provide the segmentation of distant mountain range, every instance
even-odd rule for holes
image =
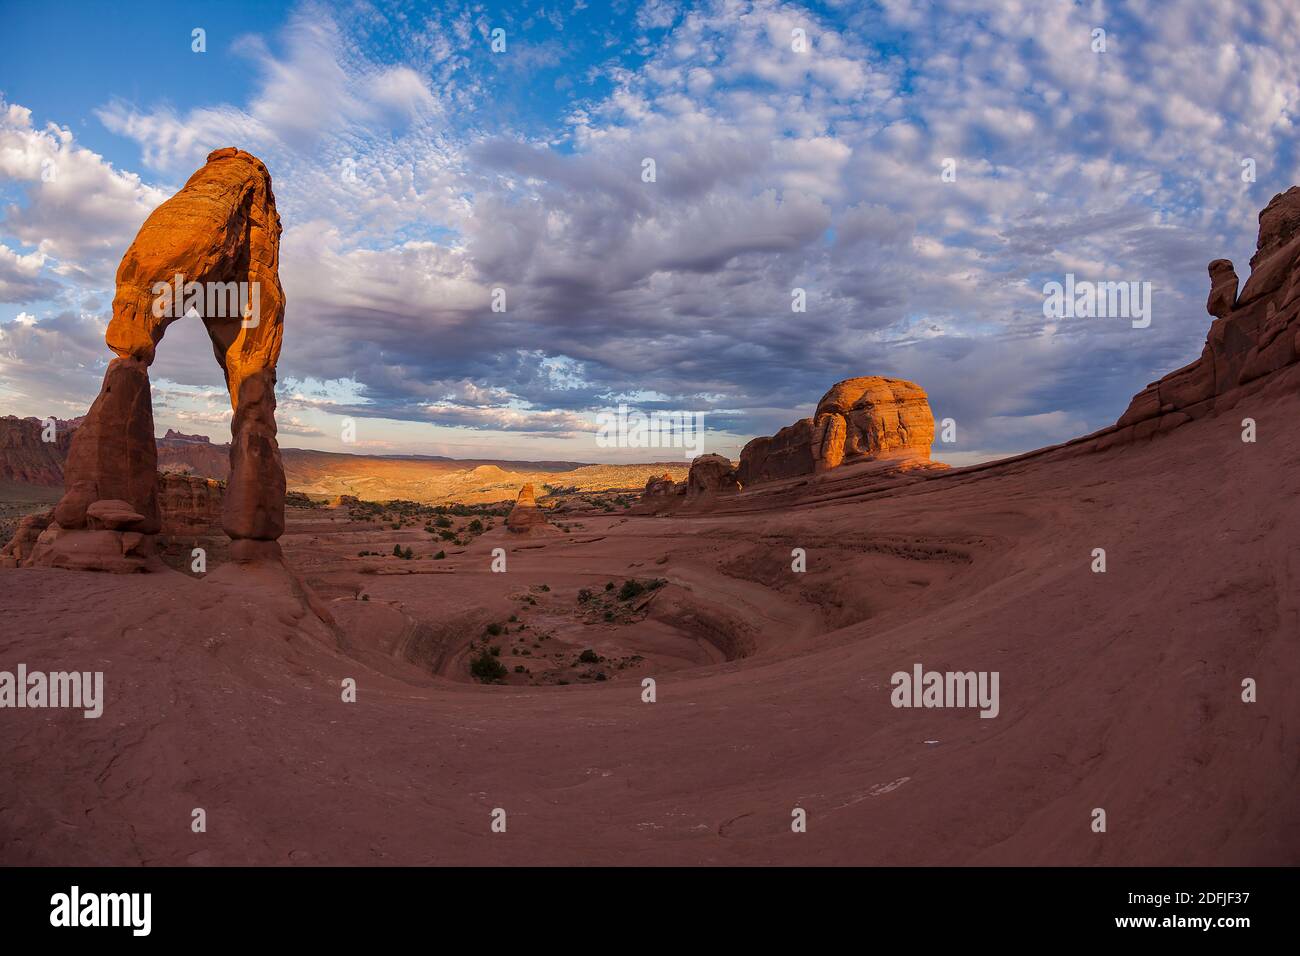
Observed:
[[[281,452],[289,490],[324,496],[353,495],[366,500],[406,499],[434,503],[453,501],[476,503],[512,499],[523,483],[590,491],[641,490],[649,477],[667,474],[680,480],[687,474],[688,462],[607,465],[565,461],[515,461],[500,459],[456,459],[440,456],[413,455],[369,456],[282,447]],[[63,466],[73,432],[82,419],[55,422],[55,441],[43,441],[44,425],[40,419],[0,415],[0,479],[51,488],[63,484]],[[157,442],[159,470],[181,472],[225,481],[229,470],[229,444],[213,444],[207,435],[189,435],[169,429]]]

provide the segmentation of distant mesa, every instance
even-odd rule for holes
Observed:
[[[175,441],[197,443],[210,444],[210,440],[209,436],[196,434],[186,434],[169,428],[165,434],[163,440],[166,441]]]

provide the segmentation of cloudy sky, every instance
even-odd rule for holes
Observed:
[[[595,413],[613,405],[705,412],[706,450],[736,456],[744,442],[807,415],[830,384],[849,376],[884,373],[917,381],[929,392],[936,416],[957,421],[957,441],[935,451],[956,464],[1050,444],[1111,423],[1141,386],[1198,355],[1206,332],[1207,261],[1229,256],[1244,278],[1262,205],[1300,179],[1293,134],[1300,89],[1300,6],[1232,0],[1173,2],[713,2],[557,0],[511,3],[171,3],[6,4],[0,14],[0,414],[70,417],[85,412],[111,355],[103,344],[116,265],[149,211],[177,190],[212,149],[235,144],[268,163],[283,224],[281,274],[288,301],[279,388],[282,445],[336,450],[587,461],[646,460],[646,451],[598,448]],[[229,439],[229,403],[200,322],[172,324],[152,370],[157,425]],[[1042,286],[1069,273],[1084,281],[1151,282],[1154,312],[1148,329],[1121,318],[1046,319]],[[342,419],[356,420],[356,445],[341,443]],[[505,289],[506,312],[492,312],[492,289]],[[806,312],[791,311],[795,288],[806,290]]]

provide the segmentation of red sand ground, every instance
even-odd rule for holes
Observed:
[[[284,541],[288,560],[328,627],[290,578],[218,566],[201,581],[178,572],[124,577],[39,569],[0,572],[0,668],[104,670],[107,704],[99,721],[61,710],[0,712],[0,864],[669,864],[1300,864],[1300,588],[1300,370],[1291,369],[1241,406],[1144,443],[1095,454],[1040,458],[879,490],[868,470],[736,499],[727,515],[582,518],[583,530],[521,545],[499,526],[447,560],[403,563],[428,574],[362,575],[357,550],[409,540],[432,552],[424,532],[381,533],[327,514],[296,519]],[[916,662],[935,670],[999,670],[1001,716],[982,720],[974,710],[894,710],[888,678]],[[518,633],[500,637],[505,665],[528,664],[535,680],[573,679],[569,686],[478,686],[467,677],[467,643],[511,614],[547,640],[527,658],[508,655]],[[582,617],[576,591],[630,578],[667,580],[640,612]],[[607,657],[607,682],[579,679],[571,660],[585,646]],[[507,573],[490,573],[491,548],[509,548]],[[1257,418],[1259,443],[1241,443],[1242,415]],[[791,548],[807,548],[808,573],[790,572]],[[657,677],[657,703],[641,703],[642,677]],[[807,809],[808,833],[791,833],[792,808]],[[1258,703],[1240,701],[1244,677],[1259,681]],[[357,679],[358,702],[341,702],[342,678]],[[1107,549],[1108,573],[1090,572],[1095,547]],[[190,832],[194,807],[207,810],[207,833]],[[491,810],[507,810],[507,833],[491,832]],[[1108,812],[1107,833],[1090,830],[1094,807]]]

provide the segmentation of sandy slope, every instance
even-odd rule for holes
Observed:
[[[421,575],[360,575],[350,529],[318,521],[284,540],[291,563],[316,596],[309,603],[290,579],[217,567],[202,581],[179,574],[121,577],[48,570],[0,571],[0,668],[103,669],[109,698],[103,719],[39,710],[0,711],[0,863],[814,863],[1300,864],[1300,426],[1300,372],[1292,368],[1240,407],[1147,442],[1099,454],[1050,456],[883,489],[860,475],[750,499],[731,514],[586,518],[581,531],[521,547],[498,528]],[[642,648],[644,660],[600,684],[480,686],[463,680],[464,642],[507,613],[576,647]],[[1000,671],[1001,715],[989,721],[970,711],[893,709],[888,677],[919,661],[928,669]],[[638,618],[588,624],[574,617],[576,590],[634,576],[667,578]],[[1259,443],[1242,444],[1239,419],[1248,412],[1259,421]],[[490,548],[510,547],[508,573],[489,573]],[[341,703],[338,682],[349,675],[359,683],[359,702]],[[789,572],[791,547],[808,549],[807,574]],[[1241,678],[1258,680],[1259,703],[1240,702]],[[642,704],[640,680],[657,676],[658,702]],[[790,832],[792,807],[808,810],[808,833]],[[208,810],[208,833],[190,832],[193,807]],[[1092,808],[1107,809],[1108,833],[1090,831]],[[1107,549],[1108,573],[1089,571],[1094,547]],[[507,833],[489,831],[494,807],[507,810]]]

